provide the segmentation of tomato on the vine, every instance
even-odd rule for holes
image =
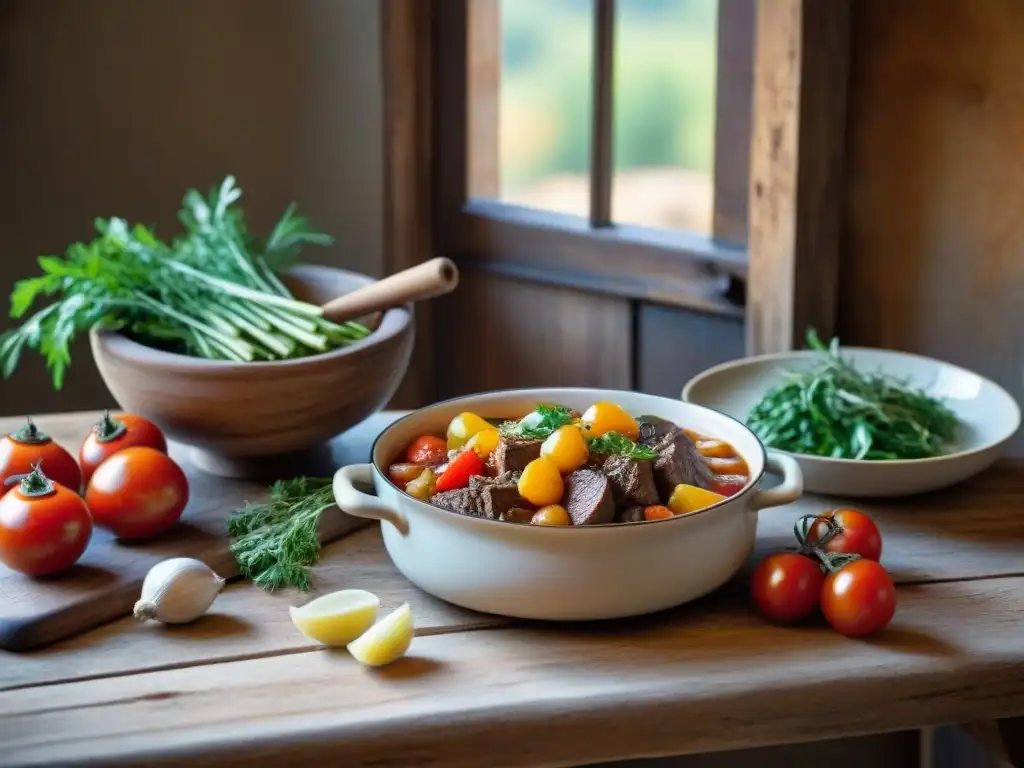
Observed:
[[[810,545],[819,545],[824,540],[823,549],[828,552],[837,553],[856,554],[868,560],[880,561],[882,550],[882,537],[875,523],[868,515],[853,509],[840,509],[828,511],[818,516],[808,531],[807,540]],[[830,538],[828,535],[833,526],[836,532]]]
[[[442,463],[447,457],[447,444],[444,439],[431,435],[424,435],[417,438],[408,446],[406,454],[406,462],[423,465],[433,465]]]
[[[858,557],[828,575],[821,591],[821,608],[826,619],[833,628],[849,637],[860,637],[875,633],[887,626],[896,611],[896,593],[894,583],[885,568],[875,561]]]
[[[17,431],[0,438],[0,497],[32,472],[37,463],[47,478],[68,488],[77,494],[81,491],[82,477],[80,469],[73,456],[48,435],[40,431],[29,417],[24,426]]]
[[[96,468],[107,458],[122,449],[134,446],[150,447],[163,453],[167,453],[167,443],[164,434],[154,423],[138,415],[124,414],[113,418],[105,411],[102,420],[96,424],[84,440],[79,451],[79,460],[83,476],[82,481],[87,485]]]
[[[753,572],[751,583],[751,597],[762,613],[772,620],[780,622],[794,622],[807,617],[818,607],[825,578],[820,562],[810,557],[798,553],[783,552],[773,554],[764,559]]]
[[[8,568],[33,577],[52,575],[70,568],[80,557],[88,545],[92,532],[92,519],[86,503],[75,491],[50,479],[37,467],[0,499],[0,559]]]
[[[168,455],[149,447],[135,446],[118,451],[98,466],[91,478],[86,490],[85,499],[92,513],[96,525],[110,530],[120,538],[129,539],[149,538],[167,530],[181,517],[189,498],[188,481],[182,469]]]

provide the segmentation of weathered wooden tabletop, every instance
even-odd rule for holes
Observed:
[[[155,764],[190,759],[190,765],[265,765],[286,759],[315,765],[526,766],[575,764],[647,755],[692,753],[869,733],[1024,714],[1024,478],[1020,464],[1006,462],[963,486],[912,500],[859,505],[874,514],[886,541],[883,560],[900,586],[897,616],[883,634],[870,640],[847,640],[824,626],[781,628],[762,622],[746,600],[742,576],[712,596],[682,608],[642,619],[578,626],[527,624],[473,613],[444,604],[409,585],[390,564],[376,528],[364,529],[324,549],[314,595],[351,586],[379,593],[383,611],[410,601],[418,631],[408,658],[379,670],[364,668],[345,653],[321,649],[298,634],[286,608],[310,598],[293,592],[269,594],[243,582],[230,585],[208,615],[192,626],[171,628],[124,619],[31,655],[0,654],[0,765]],[[763,512],[756,556],[789,545],[792,522],[801,514],[826,508],[830,500],[806,499],[796,505]],[[366,457],[371,437],[398,414],[378,414],[337,442],[335,456]],[[55,435],[83,433],[97,414],[38,417],[40,426]],[[21,420],[0,418],[0,431],[9,432]]]

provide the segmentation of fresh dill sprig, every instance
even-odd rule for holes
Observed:
[[[574,422],[573,414],[569,409],[562,406],[546,404],[538,404],[532,412],[519,420],[507,421],[499,425],[499,433],[506,438],[517,438],[533,440],[541,440],[545,439],[558,429]]]
[[[585,438],[590,454],[600,454],[617,455],[635,459],[653,459],[658,455],[656,451],[648,447],[637,444],[626,436],[617,432],[608,432],[601,436],[590,438]]]
[[[238,565],[240,574],[270,592],[282,586],[293,586],[307,592],[311,584],[310,568],[319,560],[320,547],[318,524],[322,512],[335,505],[331,478],[299,477],[288,481],[279,481],[271,487],[269,502],[261,504],[246,503],[245,507],[234,511],[228,522],[228,535],[234,539],[230,547]]]

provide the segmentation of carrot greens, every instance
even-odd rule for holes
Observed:
[[[231,175],[206,196],[193,189],[185,194],[179,216],[185,232],[167,243],[160,240],[150,228],[118,218],[96,219],[97,238],[72,244],[63,257],[43,256],[37,260],[43,274],[17,281],[10,298],[10,317],[22,319],[38,299],[56,296],[56,300],[26,318],[21,326],[0,335],[0,371],[5,379],[13,374],[25,349],[34,349],[44,356],[56,390],[61,388],[70,362],[70,349],[76,335],[95,326],[120,330],[144,344],[198,357],[242,362],[300,357],[343,346],[369,335],[369,329],[358,323],[334,324],[324,319],[318,306],[295,299],[277,275],[293,263],[304,245],[330,245],[331,237],[315,230],[290,205],[267,238],[258,238],[248,231],[242,210],[237,204],[242,194]]]
[[[957,432],[958,418],[944,403],[905,381],[881,372],[861,372],[841,356],[838,339],[834,338],[827,347],[812,329],[807,336],[808,346],[818,353],[813,365],[803,370],[787,371],[782,382],[768,391],[749,413],[747,424],[767,446],[797,453],[847,459],[886,460],[927,458],[942,454]]]

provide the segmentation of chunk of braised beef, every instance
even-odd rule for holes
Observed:
[[[652,460],[631,458],[623,456],[614,455],[606,457],[601,468],[607,476],[612,486],[616,504],[620,506],[638,505],[645,506],[659,503],[658,489],[654,477]]]
[[[501,517],[502,521],[524,524],[529,524],[532,520],[535,510],[517,506],[510,509]]]
[[[433,495],[430,500],[431,504],[446,510],[469,516],[479,516],[479,502],[473,490],[467,487],[438,493]]]
[[[615,518],[616,522],[626,523],[639,522],[644,521],[644,506],[632,505],[624,507],[618,509]]]
[[[471,476],[469,482],[469,489],[474,497],[479,516],[491,519],[500,519],[512,508],[522,504],[517,485],[519,473],[506,472],[495,477],[479,476]]]
[[[580,469],[566,475],[564,479],[565,490],[563,496],[562,503],[574,525],[601,524],[614,522],[615,508],[611,486],[608,477],[599,471],[591,469]]]
[[[675,423],[659,417],[650,415],[642,415],[637,418],[640,431],[638,443],[647,447],[654,448],[663,442],[668,435],[674,435],[676,431],[680,429]]]
[[[508,472],[522,471],[532,461],[539,458],[542,441],[519,438],[511,438],[501,437],[497,447],[493,453],[495,470],[498,475]]]
[[[517,487],[513,485],[493,485],[480,488],[478,492],[480,500],[480,505],[482,516],[491,519],[500,519],[512,509],[522,503]]]
[[[714,475],[701,456],[693,443],[681,428],[672,433],[667,434],[655,448],[659,455],[653,460],[654,477],[658,491],[664,499],[668,499],[677,484],[686,484],[708,489],[712,487]]]

